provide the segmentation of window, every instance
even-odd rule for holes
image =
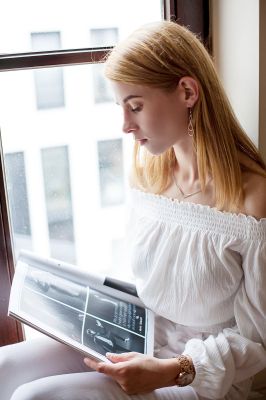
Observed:
[[[31,249],[31,228],[29,210],[27,187],[26,177],[24,156],[23,152],[5,154],[5,163],[7,187],[8,192],[10,195],[10,213],[12,229],[16,248],[22,248]]]
[[[98,158],[99,168],[101,203],[102,207],[117,205],[123,203],[125,198],[125,194],[123,170],[123,156],[122,139],[117,139],[113,140],[106,140],[98,142]]]
[[[109,102],[113,100],[113,97],[112,92],[108,83],[104,78],[103,73],[104,64],[97,64],[97,65],[93,65],[93,75],[94,95],[94,99],[95,103],[100,103]]]
[[[107,28],[91,29],[90,34],[90,45],[93,47],[98,47],[113,46],[117,43],[118,39],[118,28],[114,27],[115,28]]]
[[[34,33],[31,33],[31,37],[32,49],[34,52],[52,50],[56,50],[61,48],[61,43],[60,32],[38,32]]]
[[[4,149],[24,148],[27,158],[27,180],[30,216],[31,216],[32,248],[34,252],[84,266],[89,270],[118,275],[114,246],[123,239],[125,232],[124,207],[128,192],[125,178],[125,170],[129,168],[131,158],[132,138],[121,133],[121,111],[113,101],[100,106],[94,104],[93,86],[91,81],[93,65],[80,65],[59,67],[64,75],[68,106],[61,110],[49,110],[44,114],[31,108],[32,96],[24,90],[30,82],[34,72],[32,69],[16,71],[14,81],[14,72],[5,72],[5,83],[9,89],[9,96],[1,104],[3,110],[2,129],[3,145]],[[12,203],[13,192],[9,192],[9,198]],[[14,118],[14,112],[19,113],[20,118]],[[23,247],[17,247],[17,252]]]
[[[50,68],[48,69],[38,70],[34,72],[34,76],[36,97],[37,108],[41,110],[42,109],[47,109],[52,108],[63,107],[65,103],[64,96],[64,82],[62,70],[59,68]],[[61,41],[59,32],[42,32],[38,33],[31,33],[32,49],[34,51],[55,50],[61,48]]]
[[[71,189],[69,171],[69,167],[68,150],[66,146],[59,147],[44,149],[42,151],[42,159],[45,195],[48,225],[50,242],[51,254],[52,257],[74,263],[75,261],[74,235],[73,228],[73,217],[72,208]]]
[[[42,4],[29,0],[22,1],[14,0],[14,2],[5,2],[1,9],[2,22],[0,26],[0,87],[0,120],[4,154],[20,154],[20,173],[25,175],[25,200],[19,204],[28,212],[28,223],[24,215],[25,226],[29,227],[24,236],[30,238],[31,250],[46,256],[64,257],[92,271],[108,273],[126,279],[128,272],[121,256],[124,252],[125,210],[128,188],[124,178],[129,170],[131,142],[121,134],[121,120],[119,111],[111,100],[111,95],[101,76],[102,65],[87,65],[92,62],[97,64],[108,51],[99,47],[113,45],[118,38],[123,38],[139,25],[162,19],[162,0],[116,0],[115,4],[109,0],[98,2],[86,2],[78,0],[74,3],[68,2],[61,4],[48,0]],[[15,240],[17,234],[13,231],[13,238],[9,233],[9,226],[5,218],[0,232],[6,240],[0,255],[0,291],[5,293],[12,277],[12,259],[26,245]],[[18,327],[15,322],[7,318],[7,301],[1,309],[0,344],[18,340]],[[13,220],[17,218],[15,212],[11,210],[16,201],[17,192],[8,185],[7,198],[2,195],[1,210],[5,217],[8,206]],[[8,156],[5,160],[8,179],[11,183],[16,170],[15,158]],[[24,222],[12,222],[18,231]],[[14,6],[18,15],[24,15],[23,19],[14,17]],[[95,50],[88,49],[94,41]],[[43,51],[39,54],[32,54],[32,51]],[[25,14],[25,9],[30,9],[31,13]],[[0,178],[4,174],[0,168]],[[22,169],[22,157],[25,164]]]
[[[99,103],[111,101],[113,100],[113,96],[110,88],[108,84],[107,80],[104,79],[103,73],[103,69],[104,65],[102,64],[94,64],[93,67],[93,72],[94,94],[94,99],[95,103]],[[91,29],[91,35],[90,45],[93,47],[112,46],[116,44],[118,40],[118,28],[107,28],[105,29]]]

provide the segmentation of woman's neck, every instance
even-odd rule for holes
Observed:
[[[174,173],[179,182],[185,182],[188,186],[192,185],[199,180],[199,175],[196,154],[192,144],[186,142],[182,145],[175,145],[173,146],[175,154],[177,161],[177,167]]]

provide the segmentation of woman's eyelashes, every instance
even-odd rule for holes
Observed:
[[[141,105],[139,105],[135,107],[130,107],[130,111],[134,113],[140,112],[142,110],[143,106]]]

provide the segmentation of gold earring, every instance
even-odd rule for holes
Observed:
[[[193,109],[189,108],[189,115],[188,130],[187,132],[190,137],[193,137],[194,133],[193,121],[192,110]]]

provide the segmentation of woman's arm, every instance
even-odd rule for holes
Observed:
[[[130,395],[149,392],[162,387],[171,386],[176,385],[176,379],[181,372],[182,366],[178,358],[164,359],[160,359],[138,353],[132,352],[131,353],[115,354],[107,354],[112,364],[100,362],[87,358],[84,360],[86,364],[89,367],[101,373],[104,373],[112,377],[121,387],[126,393]],[[191,359],[188,361],[192,362]]]

